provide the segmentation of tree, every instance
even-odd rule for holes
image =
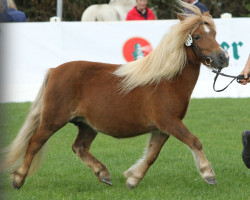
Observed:
[[[234,16],[232,17],[243,17],[250,16],[250,4],[249,0],[234,1],[230,0],[203,0],[202,2],[207,6],[211,14],[214,18],[219,18],[221,14],[226,13],[230,13]]]
[[[55,16],[56,16],[56,12],[57,0],[15,0],[18,9],[25,12],[27,19],[27,21],[49,21],[50,17]],[[83,11],[88,7],[93,4],[98,4],[107,3],[110,1],[108,0],[64,0],[63,3],[63,20],[68,21],[80,21]]]
[[[177,12],[175,0],[148,0],[148,4],[150,8],[154,8],[157,14],[157,18],[160,19],[176,19],[176,10]]]

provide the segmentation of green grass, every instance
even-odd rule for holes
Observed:
[[[49,151],[47,157],[39,171],[29,178],[20,190],[13,190],[8,179],[8,174],[4,172],[0,186],[3,188],[2,197],[8,200],[12,200],[51,199],[55,200],[70,199],[143,199],[168,199],[172,200],[181,199],[210,199],[229,200],[250,199],[250,194],[249,190],[250,182],[250,170],[245,167],[241,157],[242,146],[241,139],[241,134],[243,130],[250,129],[250,98],[242,99],[192,99],[184,122],[192,133],[196,135],[202,143],[204,151],[208,159],[211,163],[216,174],[218,185],[214,186],[207,185],[200,177],[195,166],[192,155],[186,146],[172,136],[164,146],[159,156],[137,188],[133,190],[127,189],[125,185],[126,180],[121,173],[129,168],[140,157],[148,141],[149,135],[146,135],[128,139],[117,139],[101,134],[98,135],[92,145],[91,152],[101,161],[107,166],[112,177],[113,186],[111,187],[99,182],[88,167],[86,167],[72,151],[71,146],[76,137],[77,131],[76,127],[69,124],[55,134],[49,141]],[[30,103],[11,103],[1,105],[1,113],[6,113],[6,115],[1,117],[0,125],[2,136],[6,144],[10,142],[15,136],[24,120],[29,108]]]

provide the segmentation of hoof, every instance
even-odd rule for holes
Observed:
[[[126,186],[130,189],[132,190],[133,189],[137,187],[128,183],[126,183]]]
[[[204,178],[205,182],[211,185],[216,185],[217,183],[216,178],[214,177],[207,177],[209,178]]]
[[[101,181],[102,182],[111,186],[112,186],[112,183],[110,178],[102,178]]]
[[[14,182],[16,181],[12,181],[12,188],[14,189],[18,189],[16,190],[20,189],[21,186],[16,186],[18,185]]]
[[[131,177],[127,179],[126,185],[129,189],[133,189],[137,187],[139,183],[140,180],[139,180],[136,178]]]
[[[19,174],[15,172],[13,174],[13,178],[12,185],[13,189],[20,189],[24,183],[25,182],[25,178]]]

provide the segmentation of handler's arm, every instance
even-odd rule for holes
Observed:
[[[243,70],[241,74],[245,75],[244,76],[247,80],[240,81],[242,82],[240,83],[244,85],[247,84],[249,81],[250,83],[250,76],[248,79],[248,74],[250,74],[250,53],[246,64],[244,69]]]

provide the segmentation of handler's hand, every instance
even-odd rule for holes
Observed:
[[[245,85],[250,82],[250,77],[248,77],[250,73],[250,70],[248,69],[249,70],[245,69],[244,69],[241,74],[243,74],[245,79],[242,79],[238,82],[241,83],[243,85]]]
[[[250,54],[247,61],[247,62],[244,69],[243,70],[241,74],[243,74],[245,78],[246,79],[241,79],[239,82],[243,85],[245,85],[250,82],[250,77],[247,76],[250,74]]]

